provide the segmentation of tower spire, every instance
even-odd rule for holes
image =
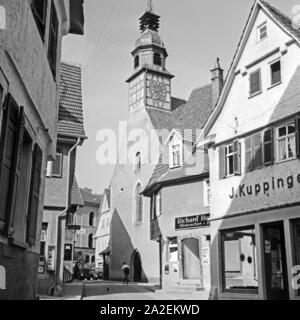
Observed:
[[[153,12],[153,4],[152,0],[148,0],[148,3],[147,12]]]

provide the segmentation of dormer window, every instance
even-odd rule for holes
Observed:
[[[177,168],[182,166],[182,141],[176,134],[171,140],[169,145],[170,167],[171,168]]]
[[[267,24],[266,22],[264,23],[258,27],[258,42],[264,40],[267,36]]]
[[[162,64],[162,59],[160,54],[158,53],[154,53],[154,55],[153,59],[154,65],[161,66]]]
[[[137,55],[134,60],[134,68],[138,68],[139,66],[139,55]]]

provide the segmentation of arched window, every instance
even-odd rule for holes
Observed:
[[[90,262],[90,258],[89,255],[86,255],[85,259],[86,263],[89,263]]]
[[[137,55],[134,59],[134,68],[137,68],[139,65],[139,55]]]
[[[91,262],[94,263],[95,263],[95,256],[93,255],[91,259]]]
[[[135,171],[139,171],[141,168],[142,163],[141,162],[141,153],[139,152],[137,152],[135,158]]]
[[[141,184],[138,184],[135,191],[135,220],[136,224],[139,224],[143,222],[143,195],[141,194],[142,190],[142,188]]]
[[[161,66],[162,64],[162,58],[160,54],[158,53],[154,53],[153,59],[153,63],[158,66]]]
[[[89,226],[94,226],[94,212],[91,212],[89,216]]]
[[[91,250],[93,247],[93,234],[89,234],[88,239],[88,246]]]

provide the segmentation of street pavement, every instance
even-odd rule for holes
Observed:
[[[160,291],[158,285],[151,284],[131,283],[124,286],[121,282],[103,281],[86,281],[82,282],[76,282],[64,285],[64,296],[59,298],[55,297],[41,296],[39,300],[96,300],[100,301],[113,300],[208,300],[208,292],[185,293],[187,292],[179,293],[171,293]]]

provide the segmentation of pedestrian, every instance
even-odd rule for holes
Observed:
[[[130,269],[128,265],[124,262],[123,261],[123,265],[121,269],[123,272],[123,285],[126,285],[124,284],[128,285],[128,281]]]

